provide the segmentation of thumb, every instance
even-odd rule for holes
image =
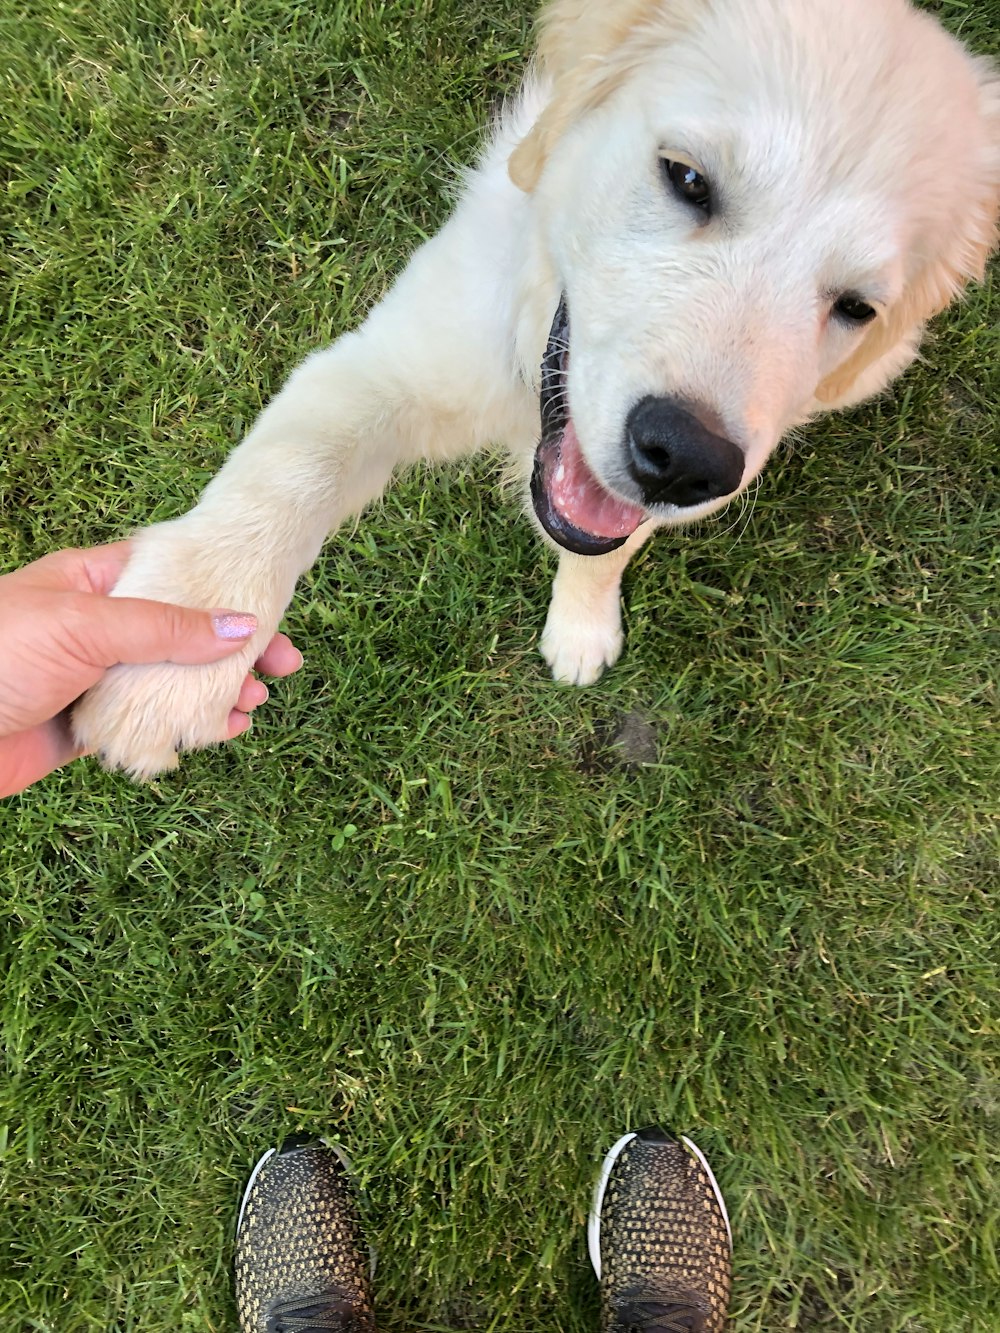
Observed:
[[[167,662],[184,665],[207,664],[229,656],[248,643],[256,632],[258,623],[254,615],[224,610],[206,611],[141,599],[97,597],[88,599],[88,617],[85,634],[88,655],[94,666],[109,667],[119,664],[141,664]]]

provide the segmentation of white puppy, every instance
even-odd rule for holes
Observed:
[[[380,494],[397,466],[417,459],[448,460],[498,441],[509,448],[540,527],[562,550],[541,648],[558,680],[591,683],[621,652],[620,577],[628,560],[655,528],[711,515],[754,480],[788,427],[879,391],[913,359],[926,321],[982,270],[994,242],[1000,187],[1000,83],[994,70],[902,0],[555,0],[544,11],[537,64],[517,101],[505,112],[450,221],[418,254],[363,326],[300,365],[190,513],[142,532],[116,594],[256,612],[260,633],[240,656],[208,667],[117,667],[75,710],[76,737],[111,765],[143,778],[175,765],[177,749],[218,742],[247,667],[276,628],[300,577],[333,529]]]

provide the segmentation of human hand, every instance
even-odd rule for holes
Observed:
[[[0,798],[16,793],[82,753],[73,740],[64,710],[115,665],[167,662],[183,665],[209,664],[231,655],[246,643],[257,627],[255,618],[234,612],[194,610],[157,602],[108,596],[128,562],[128,542],[91,549],[57,552],[0,579]],[[303,658],[287,637],[277,633],[256,663],[256,668],[276,678],[290,675],[300,667]],[[267,687],[248,674],[228,722],[226,739],[234,739],[250,727],[249,713],[268,698]]]

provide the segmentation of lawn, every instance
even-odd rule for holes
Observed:
[[[599,1157],[624,1127],[658,1119],[694,1136],[718,1169],[737,1233],[733,1329],[983,1333],[997,1329],[1000,1115],[997,887],[996,576],[1000,294],[994,281],[937,324],[924,361],[883,399],[804,431],[771,464],[752,507],[650,545],[626,577],[628,653],[601,684],[582,692],[553,685],[536,651],[554,565],[486,463],[403,479],[380,510],[330,543],[286,621],[307,665],[273,690],[249,737],[143,789],[85,760],[0,808],[0,1005],[6,1073],[0,1091],[0,1313],[7,1328],[44,1333],[234,1331],[230,1270],[235,1207],[251,1162],[284,1133],[305,1128],[339,1138],[354,1155],[379,1256],[378,1296],[385,1330],[594,1330],[597,1305],[582,1230]],[[526,1],[102,0],[101,4],[7,1],[0,5],[3,343],[0,550],[4,569],[63,545],[99,542],[184,510],[297,359],[354,323],[448,209],[456,163],[471,159],[485,109],[515,84],[530,37]],[[936,6],[979,50],[1000,52],[1000,6]]]

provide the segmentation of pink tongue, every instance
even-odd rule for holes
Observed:
[[[569,420],[559,445],[559,456],[547,485],[550,503],[563,519],[579,530],[597,537],[618,538],[630,535],[646,517],[645,511],[615,498],[604,489],[592,474],[583,458],[572,420]]]

